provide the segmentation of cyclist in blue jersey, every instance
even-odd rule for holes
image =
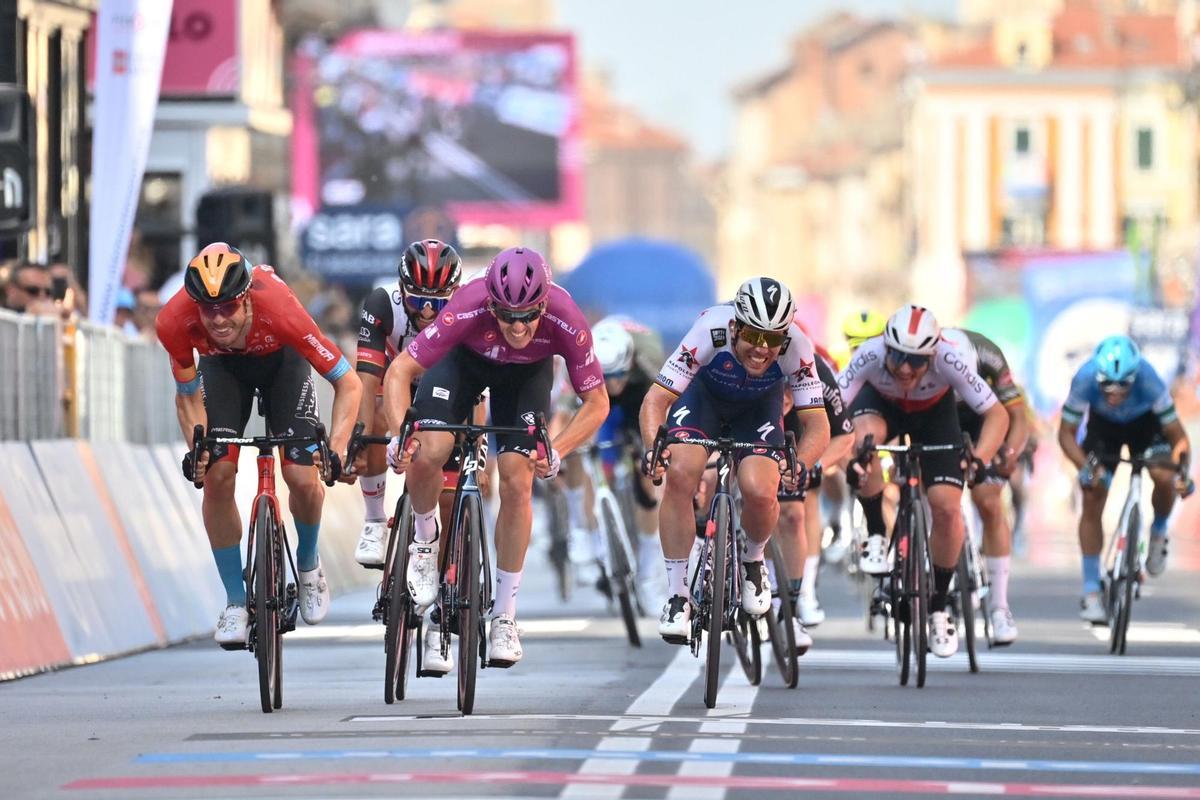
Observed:
[[[1100,596],[1100,555],[1103,543],[1102,515],[1111,479],[1122,445],[1127,445],[1133,455],[1149,450],[1159,450],[1181,466],[1178,471],[1163,467],[1151,468],[1153,518],[1146,568],[1152,576],[1164,572],[1167,556],[1167,522],[1177,494],[1187,496],[1193,487],[1186,471],[1191,447],[1167,386],[1149,363],[1142,359],[1136,344],[1127,336],[1115,335],[1102,340],[1092,357],[1075,375],[1062,410],[1058,441],[1066,456],[1077,468],[1083,499],[1078,531],[1082,557],[1083,589],[1080,617],[1098,625],[1106,622],[1106,612]],[[1079,442],[1079,430],[1086,417],[1086,432]]]
[[[770,277],[756,277],[741,284],[733,303],[714,306],[704,311],[662,367],[640,410],[640,427],[646,450],[642,470],[649,474],[651,451],[658,429],[666,421],[671,434],[683,438],[716,438],[725,436],[777,446],[783,445],[782,412],[784,392],[789,391],[805,425],[797,447],[798,471],[818,461],[831,436],[811,341],[793,321],[794,306],[789,289]],[[667,476],[658,518],[670,595],[659,622],[659,633],[670,643],[688,643],[692,610],[687,592],[688,561],[695,535],[693,501],[710,455],[703,446],[677,444],[662,451],[668,467],[657,466],[656,477]],[[780,466],[773,456],[739,451],[737,477],[742,497],[741,526],[747,537],[743,558],[742,608],[754,617],[765,613],[772,601],[763,552],[779,517]]]

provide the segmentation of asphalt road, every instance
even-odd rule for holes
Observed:
[[[514,669],[481,671],[474,717],[456,715],[453,679],[409,679],[409,698],[389,707],[382,701],[382,627],[370,621],[371,593],[338,596],[327,622],[285,637],[284,708],[268,716],[259,711],[255,663],[249,654],[223,652],[209,640],[1,684],[0,798],[549,797],[580,798],[724,798],[903,794],[910,796],[1200,797],[1200,599],[1196,572],[1170,571],[1135,604],[1128,656],[1111,656],[1095,631],[1076,620],[1076,565],[1052,569],[1016,564],[1011,594],[1022,637],[1015,647],[983,653],[983,672],[969,675],[964,654],[944,661],[933,659],[926,689],[898,686],[891,646],[866,631],[854,587],[833,569],[823,576],[822,596],[831,619],[815,631],[817,646],[801,659],[800,688],[787,691],[770,668],[760,688],[749,687],[728,648],[718,707],[704,708],[701,666],[687,650],[658,641],[652,620],[643,621],[644,648],[634,651],[593,593],[582,590],[568,608],[555,600],[540,551],[531,555],[519,609],[526,659]]]

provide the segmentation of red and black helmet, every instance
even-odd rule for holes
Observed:
[[[421,295],[438,295],[447,294],[455,289],[460,282],[462,273],[462,264],[460,256],[452,246],[437,239],[426,239],[411,243],[404,252],[399,265],[399,279],[404,292]]]

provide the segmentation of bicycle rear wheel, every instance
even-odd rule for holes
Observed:
[[[548,557],[555,575],[556,584],[560,598],[564,603],[569,601],[573,587],[573,577],[569,551],[569,511],[565,493],[551,484],[547,486],[547,498],[549,522],[549,535],[550,541]]]
[[[715,498],[707,532],[712,538],[713,560],[712,571],[706,591],[709,599],[707,626],[707,649],[705,671],[705,704],[707,708],[715,708],[720,678],[720,654],[726,602],[728,543],[732,536],[732,508],[729,496],[722,494]]]
[[[398,501],[390,534],[390,558],[385,588],[388,598],[385,625],[385,672],[384,699],[386,704],[391,704],[396,700],[403,700],[406,695],[407,669],[413,631],[412,606],[406,583],[406,575],[409,552],[408,547],[412,529],[411,511],[407,492]]]
[[[774,659],[784,684],[789,688],[795,688],[798,683],[798,655],[795,642],[795,632],[793,620],[796,614],[790,591],[790,576],[788,572],[781,547],[773,536],[769,542],[768,550],[772,565],[777,593],[780,603],[778,613],[774,607],[774,603],[765,616],[768,634]]]
[[[477,672],[480,660],[480,651],[482,618],[480,581],[481,563],[480,546],[487,546],[482,541],[482,516],[477,495],[468,493],[463,496],[456,540],[456,598],[458,626],[458,708],[465,717],[473,712]]]
[[[611,586],[616,595],[628,641],[632,646],[640,647],[641,643],[637,625],[636,598],[632,556],[624,523],[615,499],[610,493],[604,492],[599,498],[600,513],[599,520],[605,532],[605,540],[608,548]]]
[[[911,568],[910,601],[910,614],[913,631],[911,639],[916,665],[916,686],[922,689],[925,683],[928,649],[929,603],[930,593],[930,571],[927,550],[928,527],[923,507],[915,502],[912,509],[910,552],[909,557]]]
[[[958,609],[966,643],[969,667],[970,672],[975,673],[979,671],[976,648],[976,634],[973,595],[975,589],[972,577],[973,573],[969,563],[972,558],[969,544],[964,544],[957,567],[955,578]]]
[[[740,609],[735,612],[736,619],[733,628],[729,633],[731,642],[747,680],[750,684],[756,686],[760,684],[762,679],[761,637],[757,621]]]
[[[277,537],[278,526],[272,504],[267,497],[259,497],[255,513],[255,525],[253,533],[254,568],[253,593],[255,654],[258,666],[261,709],[266,714],[281,706],[280,665],[281,636],[279,632],[279,606],[283,594],[279,591],[281,560],[278,554],[280,543]]]

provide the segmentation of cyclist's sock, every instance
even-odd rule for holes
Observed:
[[[585,507],[585,489],[582,485],[574,488],[564,487],[563,491],[567,502],[569,523],[571,527],[587,530]]]
[[[1100,590],[1100,554],[1095,555],[1082,555],[1082,564],[1083,590],[1084,594],[1093,593],[1098,593]]]
[[[931,598],[930,607],[933,612],[945,611],[948,601],[948,595],[949,587],[955,573],[955,569],[933,565],[934,590]]]
[[[509,572],[496,568],[496,588],[493,606],[493,617],[500,615],[505,615],[515,619],[515,613],[519,588],[523,571]]]
[[[294,523],[297,535],[296,566],[301,571],[309,571],[315,569],[318,565],[318,535],[320,526],[319,522],[314,524],[304,523],[296,519]]]
[[[815,589],[819,567],[820,556],[808,556],[806,558],[803,573],[803,580],[805,587],[804,595],[808,598],[815,601],[816,595]]]
[[[1150,529],[1150,535],[1154,538],[1160,538],[1167,536],[1167,528],[1169,515],[1160,517],[1158,514],[1155,514]]]
[[[989,601],[991,608],[1008,608],[1007,593],[1011,556],[995,557],[988,556],[986,560],[988,572],[990,578]]]
[[[387,475],[386,471],[378,475],[369,476],[365,475],[359,477],[359,483],[366,509],[365,519],[369,522],[381,522],[387,519],[387,513],[385,507],[385,491]]]
[[[414,540],[421,543],[426,544],[433,542],[438,538],[438,509],[436,505],[430,512],[425,513],[414,511]]]
[[[871,497],[859,497],[859,501],[863,511],[868,533],[872,535],[886,535],[887,529],[883,513],[883,494],[881,493]]]
[[[800,598],[804,592],[804,578],[799,578],[797,579],[790,579],[788,590],[794,605],[799,602]]]
[[[668,582],[668,590],[671,595],[687,596],[687,585],[688,559],[676,559],[664,558]]]
[[[599,528],[590,531],[590,539],[593,552],[593,556],[596,560],[601,562],[605,561],[606,553],[606,547],[604,538]]]
[[[743,563],[748,562],[760,562],[764,560],[767,541],[755,542],[747,536],[745,539],[745,550],[742,559]]]
[[[214,559],[227,594],[227,604],[246,606],[246,591],[242,569],[241,551],[239,544],[229,547],[212,549]]]

